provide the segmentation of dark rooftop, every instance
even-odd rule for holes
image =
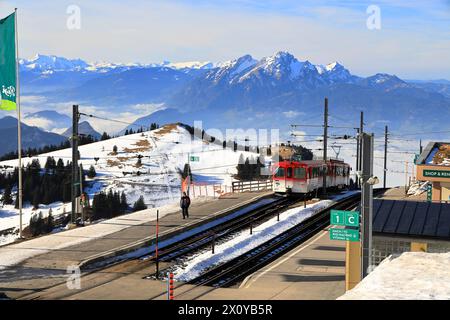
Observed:
[[[450,203],[437,203],[408,201],[388,200],[374,199],[373,216],[373,230],[374,234],[412,237],[417,238],[432,238],[450,241]]]

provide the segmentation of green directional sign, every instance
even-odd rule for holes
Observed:
[[[198,156],[190,156],[190,161],[193,162],[199,162],[200,161]]]
[[[335,210],[331,210],[330,213],[330,224],[334,225],[343,226],[359,227],[359,212],[351,211]]]
[[[355,229],[348,229],[330,228],[329,232],[331,241],[332,240],[351,241],[360,241],[359,230]]]

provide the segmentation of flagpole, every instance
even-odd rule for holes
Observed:
[[[16,99],[18,118],[18,175],[19,183],[18,181],[19,213],[19,238],[22,238],[22,230],[23,232],[22,223],[22,198],[23,194],[22,185],[22,154],[21,131],[21,121],[20,98],[20,94],[19,71],[19,57],[18,38],[17,15],[17,8],[15,8],[15,36],[16,58]]]

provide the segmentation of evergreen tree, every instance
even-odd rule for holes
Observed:
[[[240,179],[244,179],[245,174],[244,171],[244,166],[245,162],[243,154],[240,154],[239,161],[238,159],[237,172],[237,178]]]
[[[122,213],[126,211],[128,208],[127,198],[126,197],[125,192],[122,192],[120,202],[120,206]]]
[[[17,194],[15,201],[15,209],[19,209],[19,197]]]
[[[88,171],[87,176],[92,179],[93,178],[96,176],[96,172],[95,168],[91,165]]]
[[[36,236],[38,234],[36,229],[37,221],[37,217],[36,215],[32,215],[30,219],[29,228],[30,232],[32,236]]]
[[[38,188],[36,188],[33,193],[33,198],[32,203],[34,211],[35,210],[39,208],[39,204],[41,203],[40,198],[40,193]]]
[[[42,212],[39,212],[39,214],[35,214],[31,216],[29,228],[32,235],[33,236],[37,236],[45,232],[46,228],[44,220],[42,214]]]
[[[3,203],[4,205],[8,205],[13,204],[13,200],[11,196],[11,188],[8,184],[5,188],[3,195]]]
[[[146,207],[143,196],[139,196],[141,197],[134,203],[133,210],[134,212],[143,210],[147,209],[147,205]]]
[[[252,176],[252,169],[251,167],[249,158],[246,158],[244,165],[243,175],[243,179],[246,180],[250,180]]]
[[[111,138],[106,132],[103,132],[103,133],[100,140],[102,141],[107,140]]]

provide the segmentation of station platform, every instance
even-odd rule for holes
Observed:
[[[238,287],[228,288],[198,287],[181,283],[175,283],[175,300],[287,300],[333,300],[345,294],[345,242],[329,240],[329,232],[325,229],[300,246],[289,252],[257,272],[247,277]],[[81,291],[67,290],[64,285],[26,296],[25,299],[58,299],[81,300],[167,300],[167,282],[162,280],[146,280],[142,278],[154,271],[153,268],[134,270],[129,266],[111,267],[99,274],[86,275],[82,279],[82,283],[89,283],[90,288]]]
[[[306,242],[245,279],[238,288],[222,288],[218,289],[203,287],[193,289],[186,286],[175,289],[175,299],[182,300],[270,300],[334,300],[345,293],[345,242],[330,240],[328,228],[323,230]],[[165,298],[161,296],[157,299]]]
[[[345,293],[345,242],[329,240],[328,227],[300,246],[289,252],[257,272],[247,277],[238,287],[230,288],[197,287],[180,283],[175,283],[175,300],[321,300],[334,300],[341,296]],[[78,294],[73,295],[68,299],[117,299],[121,300],[132,299],[143,299],[166,300],[167,283],[163,281],[141,280],[145,273],[131,274],[106,284]]]
[[[148,242],[155,238],[156,224],[156,208],[142,211],[126,215],[88,226],[49,235],[26,241],[1,247],[0,252],[0,292],[5,292],[9,297],[20,296],[19,291],[30,292],[50,286],[67,279],[67,267],[72,266],[83,266],[95,261],[141,248]],[[161,239],[171,234],[192,228],[205,223],[212,219],[226,214],[252,203],[256,203],[262,199],[271,195],[271,191],[263,192],[248,192],[226,195],[218,199],[205,201],[193,200],[189,212],[189,219],[183,220],[181,212],[177,204],[160,208],[159,230]]]

